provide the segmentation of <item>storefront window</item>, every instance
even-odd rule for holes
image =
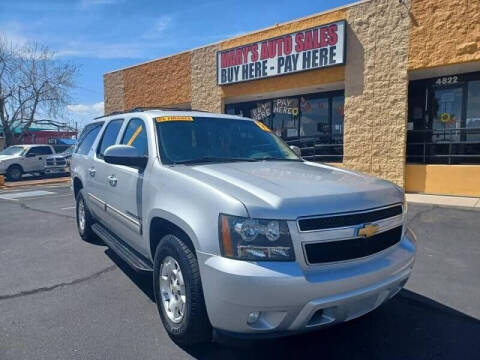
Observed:
[[[330,137],[331,130],[330,129],[330,120],[329,98],[315,98],[307,99],[300,97],[302,113],[300,127],[300,134],[303,136],[318,136],[321,138]]]
[[[480,164],[480,73],[470,73],[416,81],[411,82],[409,88],[409,111],[407,139],[407,163],[439,164]]]
[[[225,106],[225,113],[249,117],[264,123],[272,129],[276,134],[284,139],[288,144],[300,147],[302,151],[302,155],[305,159],[314,161],[341,162],[343,158],[343,116],[344,98],[343,91],[329,93],[309,94],[251,102],[229,104]]]
[[[469,82],[468,87],[468,98],[467,105],[466,124],[466,128],[470,130],[467,134],[467,141],[471,141],[480,142],[480,80]]]

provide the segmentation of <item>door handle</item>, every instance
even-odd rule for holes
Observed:
[[[113,175],[109,176],[108,175],[108,179],[111,186],[116,186],[117,182],[117,178]]]
[[[91,177],[95,177],[95,175],[96,171],[94,167],[92,167],[88,169],[89,174]]]

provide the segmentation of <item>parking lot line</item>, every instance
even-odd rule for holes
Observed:
[[[69,207],[61,208],[61,210],[65,210],[74,209],[77,207],[75,206],[71,206]]]
[[[5,194],[6,193],[1,194],[0,197],[1,199],[12,200],[20,198],[31,197],[43,196],[47,195],[56,194],[53,192],[41,190],[36,191],[17,192],[13,193]]]

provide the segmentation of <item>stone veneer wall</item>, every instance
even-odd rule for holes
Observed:
[[[218,44],[206,47],[200,48],[192,51],[191,60],[191,108],[201,110],[220,113],[223,109],[221,94],[221,88],[217,85],[216,72],[216,52],[220,50]]]
[[[433,67],[480,60],[480,0],[412,0],[411,9],[412,20],[410,30],[409,62],[408,66],[410,70]]]
[[[124,109],[124,86],[123,71],[117,71],[115,72],[106,74],[103,76],[104,80],[104,113],[108,114],[114,111],[120,111]]]
[[[128,109],[141,106],[171,106],[177,104],[188,104],[191,100],[191,69],[190,65],[191,57],[191,52],[186,52],[180,54],[164,58],[147,63],[132,67],[123,70],[124,76],[124,107]]]
[[[372,174],[393,181],[402,187],[404,183],[408,85],[407,66],[409,18],[406,6],[397,1],[387,0],[372,0],[347,9],[347,52],[345,82],[344,156],[344,167]]]

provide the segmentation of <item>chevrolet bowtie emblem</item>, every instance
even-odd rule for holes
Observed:
[[[363,227],[359,228],[357,232],[357,236],[359,236],[367,238],[372,236],[376,234],[379,230],[379,225],[371,224],[365,224]]]

